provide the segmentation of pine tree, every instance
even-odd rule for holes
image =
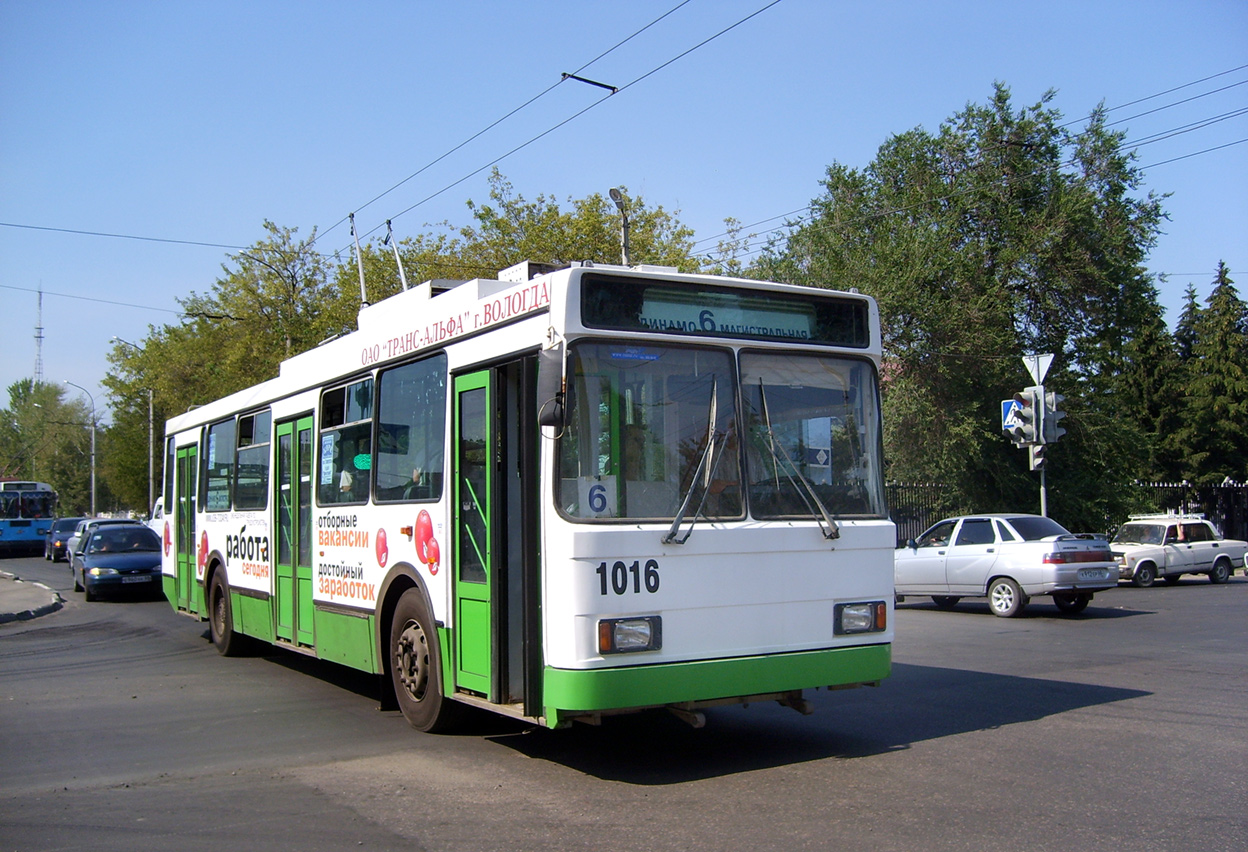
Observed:
[[[1228,478],[1240,482],[1248,479],[1248,443],[1244,436],[1248,420],[1248,306],[1238,295],[1228,267],[1220,261],[1206,306],[1197,316],[1194,323],[1193,360],[1199,367],[1191,371],[1191,381],[1186,400],[1186,426],[1178,436],[1178,445],[1186,451],[1185,467],[1188,479],[1199,484],[1215,484]]]

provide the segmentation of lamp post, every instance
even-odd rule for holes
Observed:
[[[622,219],[621,228],[621,243],[622,263],[625,267],[629,265],[629,237],[630,225],[627,208],[627,198],[620,189],[612,187],[609,191],[610,198],[614,201],[621,214]]]
[[[91,515],[96,516],[96,423],[95,408],[93,396],[87,389],[66,379],[64,384],[77,388],[87,395],[90,400],[91,408]]]
[[[154,444],[153,421],[153,390],[147,387],[148,405],[148,506],[149,518],[154,509]],[[130,347],[141,353],[146,353],[144,348],[130,342],[114,336],[112,340]]]

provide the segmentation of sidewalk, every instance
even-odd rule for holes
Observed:
[[[59,594],[41,583],[24,581],[5,571],[0,570],[0,624],[21,620],[32,619],[56,611],[62,607],[63,601]]]

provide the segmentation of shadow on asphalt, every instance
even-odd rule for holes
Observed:
[[[1154,610],[1129,608],[1102,604],[1100,599],[1094,599],[1083,612],[1072,615],[1063,613],[1046,597],[1032,598],[1021,614],[1010,619],[1017,621],[1036,619],[1082,620],[1087,619],[1113,619],[1154,614]],[[907,595],[904,602],[896,604],[897,610],[932,611],[949,612],[953,617],[959,614],[997,617],[992,613],[986,598],[963,598],[951,609],[943,610],[934,603],[929,596]]]
[[[532,758],[554,762],[601,779],[640,785],[669,785],[830,758],[859,758],[903,750],[919,742],[1037,720],[1069,711],[1149,695],[1144,691],[952,669],[894,663],[892,676],[878,689],[806,692],[816,711],[808,718],[770,702],[745,708],[727,707],[708,710],[706,727],[695,730],[661,709],[605,719],[600,727],[580,725],[561,731],[538,729],[487,737]]]

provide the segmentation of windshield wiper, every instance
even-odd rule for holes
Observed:
[[[706,439],[706,445],[681,505],[667,533],[662,539],[663,544],[684,544],[689,537],[701,513],[710,492],[710,483],[722,457],[717,458],[713,467],[709,464],[714,454],[715,443],[718,436],[717,426],[717,377],[713,377]],[[704,471],[703,495],[691,522],[683,537],[677,539],[676,535],[686,515],[699,479],[703,477]]]
[[[782,471],[819,525],[824,538],[828,540],[838,539],[840,535],[839,528],[818,496],[812,483],[804,476],[788,454],[782,443],[776,441],[770,418],[764,385],[760,377],[759,386],[763,412],[763,418],[767,433],[767,446],[773,458],[773,466],[777,472]]]

